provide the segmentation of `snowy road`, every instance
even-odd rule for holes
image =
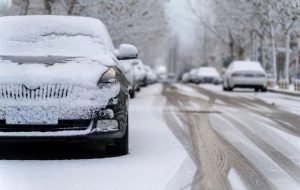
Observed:
[[[89,145],[59,144],[51,144],[1,145],[0,150],[0,190],[76,190],[97,190],[101,189],[110,190],[130,190],[139,189],[143,190],[176,189],[190,189],[196,170],[196,166],[182,144],[167,126],[163,116],[163,112],[165,108],[166,100],[161,95],[162,85],[155,85],[143,90],[130,105],[130,154],[122,157],[108,157],[103,152],[102,147]]]
[[[299,117],[300,111],[300,107],[299,98],[269,93],[258,93],[243,91],[228,93],[223,92],[219,86],[186,86],[178,84],[166,85],[163,91],[164,96],[167,97],[168,103],[174,107],[171,116],[167,120],[170,125],[173,122],[181,120],[177,123],[185,123],[185,127],[190,129],[190,133],[192,137],[192,141],[195,151],[196,162],[199,168],[193,184],[193,189],[232,189],[236,190],[245,189],[300,189],[300,121]]]
[[[93,190],[99,189],[114,190],[140,189],[145,190],[227,189],[239,190],[248,189],[300,189],[300,113],[299,98],[290,96],[268,93],[256,93],[247,91],[223,92],[219,86],[170,84],[162,85],[157,84],[143,89],[130,104],[130,154],[122,157],[110,157],[104,154],[103,147],[89,144],[82,145],[76,144],[1,144],[0,149],[0,190],[34,190],[47,189],[80,190],[84,189]]]

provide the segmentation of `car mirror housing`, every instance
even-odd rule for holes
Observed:
[[[121,44],[117,50],[115,52],[116,57],[120,60],[134,59],[138,57],[138,50],[134,45],[128,44]]]

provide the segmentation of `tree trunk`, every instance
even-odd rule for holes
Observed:
[[[244,59],[244,55],[245,51],[242,47],[239,47],[238,55],[240,60],[243,60]]]
[[[230,39],[229,45],[231,58],[234,59],[234,42],[231,34],[229,34],[229,41]]]
[[[260,51],[261,55],[261,61],[264,68],[267,69],[266,61],[265,57],[265,53],[264,48],[265,50],[264,36],[262,36],[261,39],[261,53]]]
[[[286,35],[286,45],[285,60],[285,80],[289,80],[289,72],[290,56],[290,39],[291,41],[290,35],[290,31],[288,31]]]
[[[276,81],[278,80],[277,71],[277,56],[276,47],[275,34],[275,30],[273,25],[271,25],[271,36],[272,52],[272,57],[273,67],[274,73],[274,77]]]

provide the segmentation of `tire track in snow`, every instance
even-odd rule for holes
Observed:
[[[189,125],[193,144],[197,156],[199,169],[193,185],[193,189],[232,189],[227,177],[232,167],[237,168],[241,174],[242,172],[241,178],[249,189],[273,189],[273,186],[257,171],[255,167],[250,164],[247,159],[240,154],[236,149],[212,129],[209,119],[208,114],[197,113],[197,109],[195,113],[190,112],[182,113]],[[165,85],[163,93],[172,105],[178,107],[178,110],[183,110],[182,105],[177,102],[187,102],[183,105],[190,107],[190,102],[193,101],[193,104],[198,103],[203,110],[211,111],[211,106],[215,100],[209,100],[195,97],[178,93],[177,89],[178,85],[176,87],[169,85]],[[170,127],[174,126],[175,123],[169,122]],[[168,120],[172,122],[172,119]]]
[[[244,126],[246,125],[232,118],[233,117],[224,116],[223,114],[224,119],[231,123],[235,126],[239,126],[238,129],[251,141],[265,153],[279,166],[295,179],[299,184],[300,182],[300,168],[281,152],[279,151],[274,147],[273,147],[259,135],[249,129],[249,126]],[[245,120],[247,124],[248,123],[252,121],[251,120]],[[259,125],[258,123],[252,122],[253,125],[257,124]],[[260,127],[265,127],[261,124]]]

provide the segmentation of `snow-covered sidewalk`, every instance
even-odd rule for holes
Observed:
[[[296,91],[294,85],[290,85],[288,89],[281,89],[277,86],[276,86],[272,88],[269,88],[267,89],[271,92],[284,94],[288,95],[299,96],[300,98],[300,91]]]

